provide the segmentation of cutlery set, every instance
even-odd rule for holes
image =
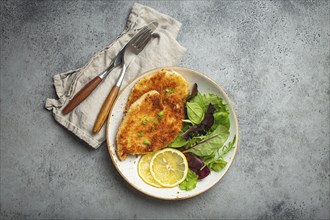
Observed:
[[[117,67],[121,67],[121,72],[118,78],[116,83],[111,90],[106,99],[99,113],[93,128],[93,133],[98,133],[102,127],[108,116],[117,97],[127,69],[129,65],[134,59],[145,47],[151,39],[153,31],[157,28],[158,24],[157,22],[151,22],[151,23],[143,27],[120,51],[110,66],[93,79],[80,90],[70,101],[65,107],[62,111],[63,114],[67,114],[70,112],[88,97],[93,91],[108,75],[113,69]]]

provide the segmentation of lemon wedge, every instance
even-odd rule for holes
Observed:
[[[172,187],[176,186],[186,179],[188,171],[188,163],[183,153],[177,150],[170,148],[166,148],[155,153],[151,159],[150,164],[150,171],[153,178],[163,187]]]
[[[154,153],[150,153],[143,155],[140,159],[138,165],[138,173],[142,180],[146,183],[152,186],[156,187],[160,187],[162,186],[158,184],[153,177],[150,171],[150,164],[152,157],[156,154]]]

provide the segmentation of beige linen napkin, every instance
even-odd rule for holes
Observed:
[[[84,67],[55,75],[53,79],[56,92],[58,99],[46,99],[45,108],[52,111],[56,121],[94,148],[97,148],[106,140],[105,125],[97,135],[92,132],[95,121],[103,103],[115,82],[120,72],[120,68],[114,69],[107,77],[92,93],[88,98],[67,115],[62,115],[62,110],[74,95],[91,80],[106,68],[113,60],[122,47],[138,32],[141,27],[153,21],[158,22],[158,26],[154,33],[157,37],[151,40],[143,51],[132,61],[127,70],[126,75],[122,87],[124,87],[131,81],[142,73],[146,71],[157,67],[175,65],[179,64],[186,49],[181,46],[176,40],[178,32],[181,26],[180,22],[149,7],[136,3],[135,2],[129,15],[126,27],[122,34],[117,39],[117,40],[96,54]]]

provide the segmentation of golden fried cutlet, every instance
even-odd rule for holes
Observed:
[[[154,90],[158,91],[161,95],[163,100],[166,100],[170,102],[176,101],[180,104],[183,104],[189,92],[188,84],[186,80],[178,73],[174,71],[166,70],[163,69],[159,72],[150,75],[138,81],[132,90],[127,102],[126,107],[126,112],[131,104],[135,101],[142,95],[150,90]]]
[[[182,123],[180,118],[176,116],[183,114],[182,109],[177,109],[178,114],[174,111],[168,111],[161,102],[161,96],[156,90],[151,90],[143,95],[131,105],[122,122],[117,135],[117,147],[116,151],[120,160],[124,160],[129,154],[143,154],[161,149],[173,140],[181,129]]]
[[[184,103],[189,91],[188,84],[182,76],[174,72],[164,70],[146,77],[140,80],[134,87],[131,92],[126,108],[126,114],[120,126],[117,136],[117,147],[116,151],[120,160],[124,160],[129,154],[137,155],[155,151],[165,147],[174,140],[182,128],[182,121],[185,116],[185,110]]]

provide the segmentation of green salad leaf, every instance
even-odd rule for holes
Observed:
[[[204,113],[203,109],[199,104],[192,102],[187,102],[186,105],[187,111],[187,115],[190,121],[195,124],[200,124],[202,121],[204,117]]]
[[[203,158],[203,160],[205,164],[205,166],[207,166],[212,170],[217,172],[223,169],[227,164],[227,162],[221,157],[217,158],[209,158],[207,159]]]
[[[227,163],[223,158],[227,153],[235,147],[236,136],[235,135],[232,141],[228,143],[228,146],[224,145],[220,151],[217,156],[213,157],[204,157],[202,158],[205,164],[205,166],[207,166],[212,170],[217,172],[223,169],[227,164]]]
[[[214,123],[211,128],[210,130],[212,131],[213,130],[219,125],[223,125],[224,126],[228,129],[230,128],[230,123],[229,112],[223,111],[218,111],[220,112],[216,112],[213,114],[214,118]]]
[[[220,97],[214,94],[208,93],[209,94],[204,94],[204,99],[206,103],[207,104],[205,105],[209,105],[207,103],[211,103],[218,111],[228,111],[227,106]],[[208,107],[206,106],[205,110]]]
[[[186,152],[190,152],[198,156],[203,157],[209,157],[213,156],[214,157],[217,152],[223,145],[226,141],[229,136],[229,130],[225,127],[221,125],[219,125],[214,131],[207,135],[206,136],[205,140],[198,142],[190,148],[185,151]]]
[[[220,97],[214,94],[210,93],[202,94],[198,92],[198,93],[191,101],[190,99],[190,103],[194,103],[198,104],[202,108],[204,112],[206,111],[208,106],[210,103],[219,111],[228,111],[226,104],[223,101]]]
[[[206,94],[202,94],[198,92],[198,94],[189,102],[191,106],[194,103],[198,105],[202,108],[204,114],[206,112],[209,104],[211,104],[216,108],[216,112],[213,114],[214,118],[214,123],[210,130],[213,131],[218,125],[222,125],[229,129],[230,125],[229,111],[226,104],[223,101],[220,97],[214,94],[210,94],[210,93]],[[188,112],[188,107],[187,110]]]
[[[227,164],[227,162],[223,159],[219,159],[217,160],[216,160],[209,164],[209,168],[212,170],[216,171],[217,172],[223,169]]]
[[[189,141],[184,139],[183,138],[182,136],[183,132],[180,132],[178,136],[176,137],[174,141],[169,144],[168,147],[175,148],[179,148],[184,146],[188,144]]]
[[[231,149],[235,148],[235,144],[234,146],[236,140],[236,136],[235,135],[232,141],[228,143],[228,146],[224,146],[222,149],[222,151],[219,156],[222,157],[228,153]]]
[[[203,112],[205,112],[208,106],[208,104],[211,102],[207,102],[209,101],[205,99],[204,95],[202,95],[199,91],[198,94],[188,102],[193,103],[194,103],[199,105],[203,110]]]
[[[187,176],[184,181],[179,184],[179,188],[182,190],[186,190],[188,191],[194,189],[196,187],[198,179],[198,175],[190,169],[189,168]]]

